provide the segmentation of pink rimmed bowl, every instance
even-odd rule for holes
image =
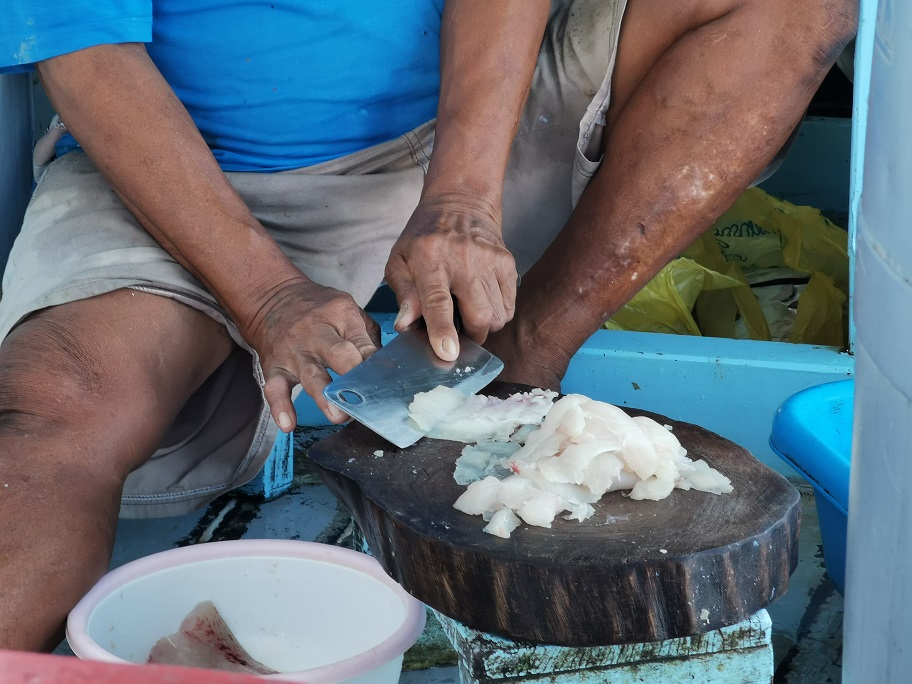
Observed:
[[[183,619],[199,603],[211,599],[249,655],[280,673],[263,678],[312,684],[394,684],[399,678],[403,654],[417,640],[425,623],[425,607],[389,578],[373,558],[354,551],[317,543],[279,540],[242,540],[200,544],[157,553],[122,566],[105,575],[69,614],[66,640],[79,658],[119,663],[145,663],[156,640],[175,632]]]

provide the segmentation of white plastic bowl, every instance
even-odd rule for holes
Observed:
[[[403,653],[416,641],[425,624],[425,607],[387,576],[375,559],[357,552],[318,543],[276,540],[243,540],[202,544],[170,550],[137,560],[110,572],[81,600],[68,617],[66,635],[72,650],[79,658],[120,663],[145,663],[155,641],[176,631],[183,618],[201,601],[212,600],[243,647],[256,659],[281,673],[264,678],[312,684],[393,684],[399,680]]]

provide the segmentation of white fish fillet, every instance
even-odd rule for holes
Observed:
[[[503,470],[503,464],[506,458],[511,456],[519,449],[520,445],[514,442],[502,442],[486,441],[475,445],[467,445],[462,451],[460,456],[456,461],[456,468],[453,475],[458,485],[467,485]]]
[[[429,437],[471,443],[487,440],[508,441],[520,426],[540,424],[552,405],[557,394],[553,391],[536,389],[526,393],[518,393],[504,399],[479,395],[466,396],[457,390],[441,386],[427,392],[417,394],[409,406],[409,416]]]
[[[586,478],[587,486],[595,493],[600,495],[610,490],[612,486],[620,482],[624,464],[619,455],[613,451],[608,451],[598,455],[590,464],[587,469]]]
[[[511,509],[516,510],[520,508],[530,499],[541,492],[531,481],[518,475],[512,475],[500,481],[501,485],[498,496],[503,505]]]
[[[516,516],[511,508],[505,507],[493,514],[488,524],[483,531],[502,538],[509,538],[511,534],[521,523],[520,519]]]
[[[732,491],[730,480],[714,469],[709,466],[703,459],[692,462],[694,472],[685,478],[685,482],[692,488],[701,491],[717,494],[728,493]]]
[[[481,441],[476,447],[467,447],[457,462],[456,481],[470,484],[453,506],[461,511],[490,521],[483,531],[506,538],[522,522],[548,528],[559,513],[567,511],[565,518],[583,521],[594,515],[593,505],[608,491],[629,490],[631,500],[659,500],[669,496],[675,488],[721,494],[733,491],[730,480],[702,460],[692,461],[671,430],[647,417],[631,417],[618,407],[577,394],[568,395],[551,405],[555,393],[536,390],[503,400],[479,397],[463,398],[460,405],[450,391],[438,393],[439,388],[418,396],[411,407],[416,423],[430,425],[433,433],[468,442]]]
[[[595,511],[593,507],[589,504],[584,503],[574,507],[571,511],[569,515],[563,517],[568,520],[576,520],[580,522],[584,521],[593,515]]]
[[[503,508],[500,499],[501,481],[491,475],[482,480],[472,483],[454,504],[454,508],[470,515],[483,515]]]
[[[560,496],[551,492],[539,491],[524,502],[516,512],[519,517],[527,524],[549,528],[557,514],[569,508]]]

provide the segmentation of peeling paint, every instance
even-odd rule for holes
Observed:
[[[718,681],[709,675],[722,671],[745,676],[733,681],[758,682],[771,680],[773,669],[771,635],[771,621],[764,610],[738,624],[690,637],[657,642],[596,647],[562,647],[515,642],[476,631],[438,614],[438,618],[460,657],[461,672],[471,675],[463,684],[494,684],[498,682],[559,683],[605,682],[609,672],[613,682],[657,681]]]

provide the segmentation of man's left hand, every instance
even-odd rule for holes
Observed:
[[[514,316],[517,276],[514,259],[504,244],[501,232],[500,204],[469,195],[450,194],[424,196],[392,249],[385,275],[387,282],[396,294],[400,309],[395,326],[400,332],[423,316],[433,349],[442,360],[453,361],[459,352],[454,316],[457,305],[465,334],[478,343],[484,342],[488,335],[503,328]]]

